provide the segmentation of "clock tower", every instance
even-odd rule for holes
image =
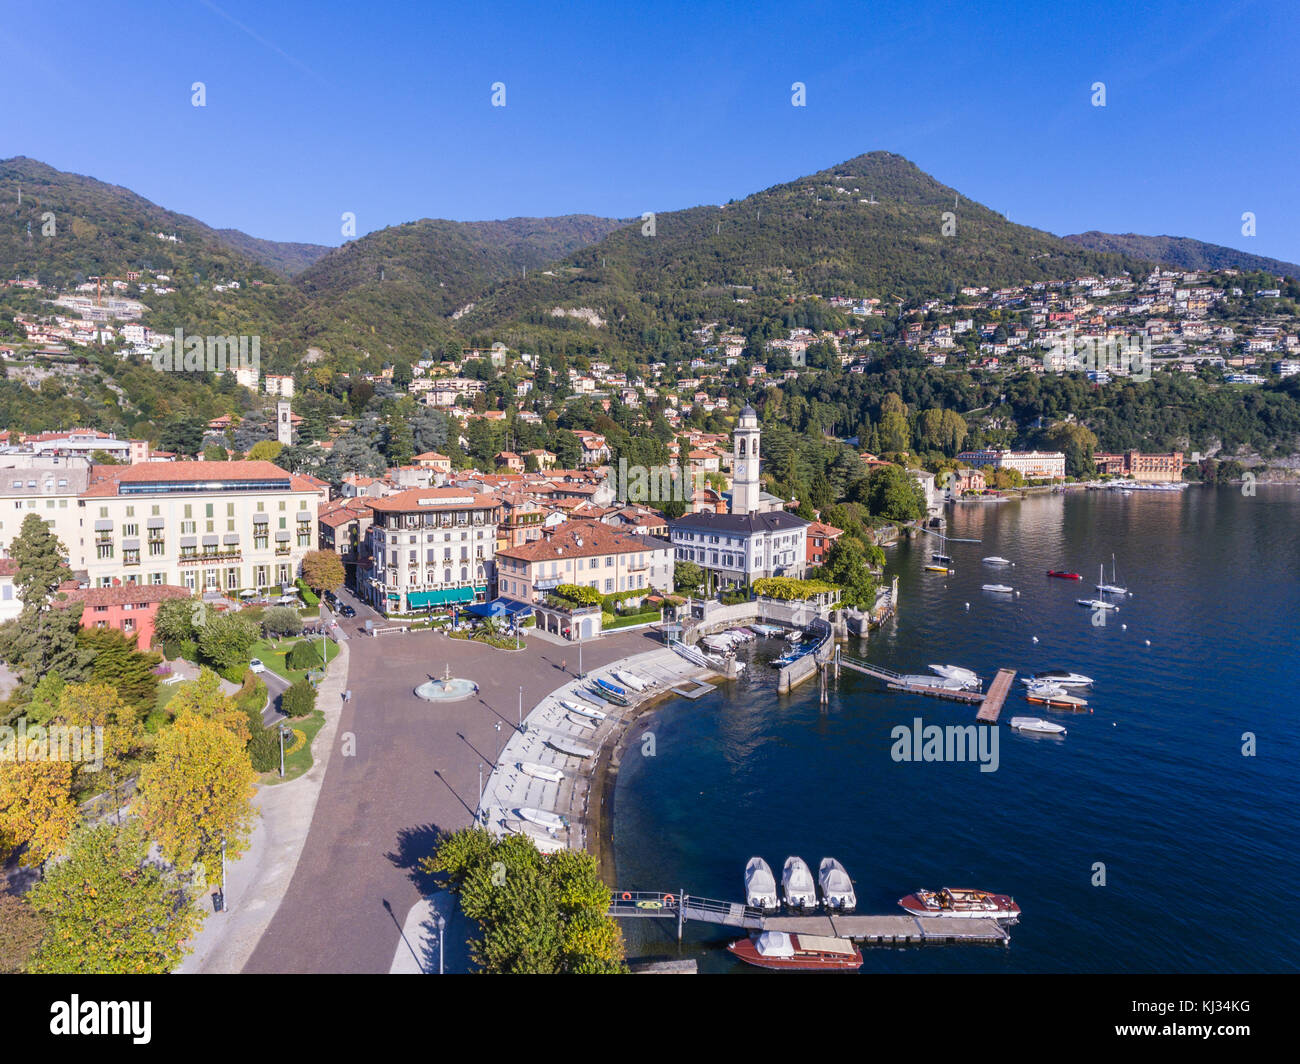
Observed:
[[[760,430],[756,414],[752,407],[748,405],[741,412],[734,431],[732,472],[731,509],[732,514],[746,515],[759,511],[760,491]]]

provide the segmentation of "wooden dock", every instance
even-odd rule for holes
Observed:
[[[674,895],[655,892],[616,892],[612,894],[609,915],[615,918],[656,918],[677,920],[679,936],[685,920],[693,920],[750,932],[766,930],[849,939],[864,944],[1010,944],[1010,932],[1006,926],[991,918],[963,919],[918,917],[905,913],[870,915],[842,914],[803,915],[770,915],[742,904],[684,895],[679,899]]]
[[[1002,708],[1016,675],[1014,670],[1004,668],[999,670],[982,701],[980,709],[976,717],[976,721],[988,723],[997,723]]]

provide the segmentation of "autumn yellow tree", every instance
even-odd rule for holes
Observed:
[[[68,761],[44,759],[18,761],[10,758],[14,739],[7,751],[0,751],[0,861],[21,847],[27,846],[19,863],[29,866],[39,865],[62,851],[80,815],[72,796],[72,765]]]
[[[251,804],[255,775],[244,748],[244,741],[217,720],[207,719],[193,711],[184,712],[157,737],[153,761],[143,770],[140,780],[140,795],[136,809],[150,838],[157,842],[164,856],[177,868],[187,868],[200,861],[211,867],[220,856],[223,840],[228,855],[239,856],[247,842],[255,815]]]
[[[218,675],[210,669],[202,668],[197,679],[182,684],[169,702],[167,709],[178,719],[187,712],[218,723],[234,734],[242,745],[246,745],[251,737],[247,716],[239,710],[233,698],[222,691]]]
[[[129,764],[146,750],[149,738],[134,707],[123,702],[114,688],[104,684],[72,684],[62,690],[53,723],[71,728],[102,728],[102,765],[93,764],[87,757],[73,765],[75,781],[78,787],[92,786],[98,781],[90,775],[105,772],[103,783],[110,786],[118,784],[126,774]],[[97,738],[94,752],[99,752]],[[83,740],[83,753],[87,746]]]

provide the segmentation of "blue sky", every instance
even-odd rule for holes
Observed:
[[[695,3],[445,4],[267,3],[263,0],[142,0],[122,5],[63,0],[57,4],[10,4],[0,28],[0,156],[25,155],[129,188],[170,209],[266,238],[339,244],[341,213],[355,212],[359,233],[421,217],[472,219],[581,212],[626,217],[736,198],[874,149],[901,153],[945,183],[1020,222],[1063,234],[1087,229],[1187,236],[1300,261],[1300,121],[1299,6],[1290,0],[1205,4],[1095,0],[1087,3]],[[806,83],[807,107],[790,106],[794,81]],[[194,81],[206,84],[207,107],[190,106]],[[506,84],[506,107],[490,106],[493,82]],[[1257,236],[1241,235],[1244,211],[1256,213]],[[1106,107],[1091,106],[1092,84],[1106,85]]]

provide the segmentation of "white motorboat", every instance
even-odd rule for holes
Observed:
[[[559,704],[565,709],[572,713],[595,720],[604,720],[608,716],[603,711],[590,707],[581,704],[570,700],[560,699]]]
[[[1009,723],[1010,727],[1015,730],[1040,734],[1059,735],[1063,736],[1068,732],[1064,726],[1035,717],[1019,717],[1012,717]]]
[[[932,664],[927,667],[937,675],[945,680],[959,683],[968,688],[974,688],[979,686],[981,682],[977,674],[971,670],[952,665],[936,665]]]
[[[518,767],[525,774],[531,777],[551,782],[561,782],[564,778],[564,774],[560,769],[532,762],[519,762]]]
[[[1077,599],[1076,603],[1081,606],[1087,607],[1095,610],[1112,611],[1118,612],[1120,608],[1117,604],[1108,602],[1104,599]]]
[[[626,686],[638,692],[644,691],[650,686],[649,682],[629,671],[625,670],[615,670],[614,675]]]
[[[793,646],[797,645],[803,641],[804,637],[804,632],[800,629],[795,629],[788,634],[786,638],[787,643]]]
[[[1058,708],[1076,710],[1087,708],[1088,702],[1084,699],[1067,693],[1066,689],[1059,684],[1046,683],[1044,684],[1031,684],[1026,691],[1026,699],[1032,703]]]
[[[755,856],[747,863],[745,870],[745,889],[747,906],[765,911],[776,911],[780,906],[774,875],[770,867],[762,858]]]
[[[786,904],[793,909],[816,909],[818,905],[815,884],[809,867],[800,857],[791,856],[786,859],[783,871],[783,887]]]
[[[957,691],[964,690],[971,686],[971,682],[962,678],[940,677],[924,674],[902,674],[893,682],[904,688],[913,687],[926,687],[937,689]]]
[[[1002,584],[984,584],[981,589],[988,592],[1011,594],[1014,593],[1014,587]]]
[[[544,828],[549,831],[559,831],[567,827],[567,823],[563,817],[551,811],[539,809],[532,807],[520,807],[514,811],[519,818]]]
[[[1080,687],[1091,686],[1093,682],[1092,678],[1065,670],[1059,669],[1052,669],[1037,672],[1028,677],[1022,677],[1021,682],[1028,686],[1038,683],[1049,682],[1065,687]]]
[[[743,643],[751,641],[754,637],[753,633],[744,628],[733,628],[727,630],[727,634],[731,636],[736,642]]]
[[[982,559],[983,563],[987,565],[1001,567],[1015,565],[1011,560],[998,556],[990,556]]]
[[[847,872],[842,864],[836,859],[827,857],[822,860],[819,867],[819,881],[825,907],[828,911],[850,912],[856,907],[856,895]]]
[[[701,642],[710,649],[720,653],[728,653],[734,650],[735,642],[731,636],[724,632],[707,635],[702,638]]]
[[[501,823],[507,832],[529,838],[540,852],[545,854],[558,852],[567,849],[567,843],[549,834],[543,829],[526,821],[514,819],[506,819]]]

